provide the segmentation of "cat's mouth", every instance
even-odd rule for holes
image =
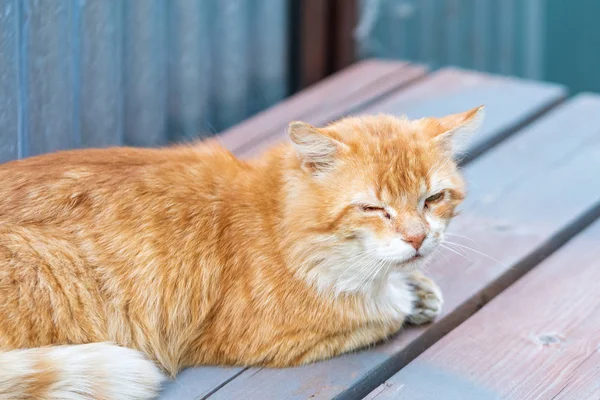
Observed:
[[[414,269],[421,260],[425,258],[425,256],[421,254],[415,254],[415,255],[409,258],[399,261],[395,262],[395,268],[399,270],[404,270],[408,269],[410,270]]]
[[[395,248],[390,250],[387,246],[380,247],[370,251],[369,246],[365,246],[367,252],[373,252],[374,257],[380,261],[390,264],[397,268],[401,269],[405,267],[411,268],[429,256],[431,252],[429,248],[419,249],[408,249],[406,247]]]

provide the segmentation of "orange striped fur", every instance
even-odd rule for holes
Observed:
[[[481,121],[481,108],[440,119],[411,120],[382,115],[343,119],[320,129],[299,122],[290,124],[291,143],[279,146],[251,161],[239,160],[212,140],[190,146],[149,149],[122,148],[66,151],[0,165],[0,351],[0,398],[32,398],[90,398],[151,398],[158,389],[163,376],[157,367],[172,377],[183,367],[203,364],[284,367],[320,360],[381,341],[401,328],[406,319],[419,324],[434,319],[442,303],[438,287],[417,271],[442,239],[444,230],[464,196],[464,185],[454,160],[459,144]]]

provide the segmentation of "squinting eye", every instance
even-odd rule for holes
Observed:
[[[382,213],[383,216],[387,219],[391,219],[391,215],[383,208],[374,206],[362,205],[361,210],[365,212],[375,212]]]
[[[380,212],[384,211],[384,209],[380,207],[363,205],[362,207],[361,205],[361,209],[366,212]]]
[[[443,199],[444,193],[442,192],[440,192],[436,194],[429,197],[424,201],[427,203],[435,203]]]

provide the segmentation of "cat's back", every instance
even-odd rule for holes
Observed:
[[[84,211],[93,205],[109,208],[122,203],[141,201],[145,198],[170,196],[184,197],[204,195],[202,188],[210,190],[217,182],[236,174],[241,168],[240,162],[224,149],[212,143],[205,143],[192,146],[177,146],[154,149],[131,148],[125,147],[63,151],[0,164],[0,219],[15,218],[22,214],[50,215],[59,216],[65,212]]]
[[[190,146],[176,146],[152,149],[148,148],[119,147],[99,149],[82,149],[61,151],[8,162],[0,165],[0,177],[4,183],[15,181],[24,181],[32,183],[53,177],[60,178],[70,171],[85,170],[99,174],[103,173],[113,174],[117,171],[125,172],[160,166],[208,167],[216,163],[227,164],[231,167],[240,163],[229,152],[212,142],[208,142]]]

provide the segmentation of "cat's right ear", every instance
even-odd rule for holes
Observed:
[[[482,124],[484,117],[484,107],[483,105],[465,112],[451,115],[437,119],[439,127],[439,133],[434,139],[449,156],[454,157],[461,154],[466,148],[471,136]]]
[[[289,136],[298,156],[302,162],[302,168],[307,171],[314,173],[326,172],[334,167],[337,153],[344,147],[344,144],[325,134],[318,129],[306,123],[298,121],[294,121],[289,124],[288,131]]]

